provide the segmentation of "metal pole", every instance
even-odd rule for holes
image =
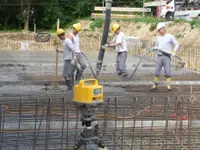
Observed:
[[[105,10],[105,7],[104,2],[106,1],[102,0],[102,5],[103,9],[102,10],[102,16],[104,19],[105,12],[104,8]]]
[[[56,50],[56,78],[56,82],[58,82],[58,53],[60,53]],[[60,20],[61,19],[57,18],[57,31],[60,27]],[[56,49],[58,48],[58,37],[57,40],[55,41],[57,41],[56,45]],[[56,83],[56,85],[57,85],[57,84]]]
[[[143,0],[143,18],[145,15],[145,11],[144,13],[145,9],[144,4],[145,4],[145,0]]]
[[[34,33],[36,33],[36,26],[35,17],[34,20]]]
[[[104,29],[101,42],[100,49],[97,62],[96,67],[96,73],[98,77],[100,71],[101,71],[102,66],[105,52],[105,49],[101,47],[107,43],[108,31],[109,33],[110,20],[111,12],[112,0],[106,0],[106,5],[105,18]]]

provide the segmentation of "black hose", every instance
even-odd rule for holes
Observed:
[[[135,70],[133,72],[130,76],[127,81],[131,81],[130,80],[135,74],[139,66],[143,59],[147,54],[151,52],[151,50],[149,50],[145,52],[141,58],[136,66]]]
[[[82,54],[85,58],[87,61],[91,71],[95,79],[98,79],[97,76],[96,76],[94,71],[89,60],[86,55],[82,52]]]
[[[148,53],[152,52],[151,48],[150,50],[146,51],[141,58],[136,66],[135,70],[133,72],[130,76],[127,81],[130,81],[131,79],[135,74],[139,66],[143,59]],[[182,64],[183,66],[183,68],[185,64],[179,56],[175,56],[175,59],[176,57],[179,61],[180,59],[180,62],[184,63]],[[182,68],[182,67],[181,66],[181,68]]]

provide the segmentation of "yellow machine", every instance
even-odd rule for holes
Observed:
[[[80,103],[87,104],[91,104],[102,103],[103,101],[103,87],[100,85],[98,85],[98,80],[94,79],[89,79],[85,80],[81,80],[78,85],[75,85],[74,88],[74,101]]]

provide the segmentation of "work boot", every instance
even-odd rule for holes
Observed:
[[[119,75],[122,81],[127,81],[128,80],[128,76],[127,73],[122,73]]]
[[[156,90],[158,86],[158,84],[154,84],[150,89],[152,90]]]
[[[172,91],[171,86],[171,78],[170,77],[166,77],[166,86],[168,91]]]
[[[83,75],[83,71],[81,70],[77,70],[76,74],[75,81],[79,82],[83,76],[82,73]]]
[[[73,85],[71,80],[66,80],[65,82],[67,86],[67,91],[72,91],[73,89]]]
[[[168,91],[172,91],[171,86],[168,85],[167,88]]]

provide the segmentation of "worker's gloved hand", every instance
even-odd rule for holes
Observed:
[[[75,59],[72,59],[71,61],[71,65],[73,65],[74,67],[75,63]]]
[[[105,49],[110,46],[109,45],[109,44],[107,43],[101,47],[104,49]]]
[[[176,56],[176,50],[173,50],[171,55],[174,56]]]
[[[72,66],[76,65],[76,57],[74,57],[71,61],[71,65],[74,65]]]

